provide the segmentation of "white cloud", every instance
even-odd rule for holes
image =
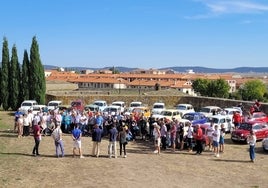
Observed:
[[[195,0],[195,2],[198,2],[203,4],[208,10],[208,12],[202,15],[197,15],[189,17],[188,18],[200,19],[204,18],[208,18],[222,15],[227,14],[253,14],[262,13],[268,11],[268,4],[261,4],[253,1],[247,0],[199,0]]]

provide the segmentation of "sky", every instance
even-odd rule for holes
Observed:
[[[30,51],[32,39],[35,35],[39,45],[39,50],[42,64],[63,67],[71,67],[75,66],[97,68],[119,66],[144,69],[189,66],[200,66],[212,68],[261,67],[267,67],[268,55],[268,0],[262,0],[37,0],[1,0],[0,21],[0,37],[7,38],[11,57],[11,48],[16,45],[20,63],[22,63],[24,50]]]

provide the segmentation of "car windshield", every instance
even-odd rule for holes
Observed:
[[[106,112],[117,112],[117,109],[115,108],[107,108],[102,111]]]
[[[168,111],[163,111],[159,114],[166,116],[172,116],[172,112]]]
[[[178,108],[176,109],[182,110],[186,110],[187,109],[186,106],[180,105],[176,107]]]
[[[138,103],[133,103],[129,105],[131,106],[129,107],[138,107],[142,105]]]
[[[118,103],[113,103],[111,104],[117,106],[121,107],[122,105]]]
[[[162,105],[154,105],[155,106],[153,108],[157,109],[161,109],[165,107]]]
[[[22,103],[21,107],[22,106],[32,106],[32,103]]]
[[[217,118],[211,118],[211,122],[218,124],[219,123],[219,119]]]
[[[194,120],[194,116],[190,114],[186,114],[184,115],[183,115],[182,119],[186,119],[190,121],[193,121]]]
[[[247,123],[242,123],[239,127],[239,129],[246,130],[250,131],[252,129],[252,125],[251,125]]]
[[[254,115],[253,113],[253,118],[259,118],[267,116],[266,115],[262,113],[255,113]]]
[[[103,103],[97,102],[93,103],[98,106],[103,106]]]
[[[210,111],[210,109],[208,108],[201,108],[200,112],[209,113]]]
[[[58,106],[58,103],[49,103],[48,106]]]

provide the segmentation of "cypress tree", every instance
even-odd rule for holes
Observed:
[[[27,50],[24,50],[23,62],[22,67],[21,75],[21,79],[20,98],[22,103],[25,100],[29,100],[30,98],[29,94],[31,87],[29,82],[30,76],[29,70],[30,66],[29,58]]]
[[[9,55],[8,42],[5,36],[3,40],[2,58],[2,63],[1,80],[1,93],[2,105],[4,110],[8,110],[9,108],[9,84],[8,86],[9,74],[8,68],[9,70]]]
[[[2,94],[2,87],[0,87],[0,107],[2,104],[2,99],[1,94],[2,96],[1,92]],[[3,82],[1,81],[2,79],[2,68],[0,66],[0,84]]]
[[[32,43],[30,51],[30,70],[29,68],[30,77],[29,82],[31,87],[29,97],[30,95],[30,99],[35,99],[38,103],[43,104],[45,103],[45,96],[46,88],[45,77],[44,68],[41,62],[39,52],[39,48],[38,43],[35,36],[34,36],[32,40]]]
[[[20,68],[18,60],[17,51],[17,49],[15,45],[12,48],[12,52],[10,64],[9,75],[9,106],[10,106],[12,110],[16,110],[19,106],[20,105],[19,102],[20,102],[19,98],[19,94],[20,74]]]

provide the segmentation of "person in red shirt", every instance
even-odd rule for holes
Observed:
[[[234,112],[233,118],[233,122],[236,130],[238,128],[242,122],[242,119],[239,113],[240,112]]]
[[[203,150],[202,145],[203,137],[203,133],[201,128],[199,124],[197,124],[196,127],[196,132],[195,136],[196,144],[196,155],[201,154]]]

